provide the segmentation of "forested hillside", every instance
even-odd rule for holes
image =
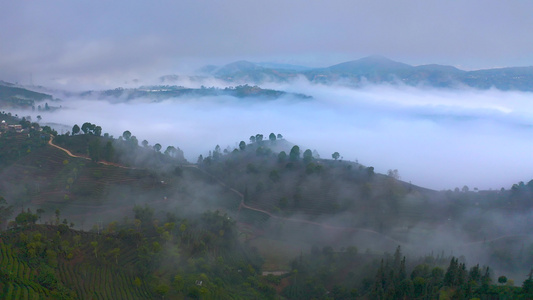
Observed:
[[[13,108],[30,108],[42,110],[50,110],[50,108],[47,101],[52,101],[53,97],[50,95],[42,93],[29,90],[25,88],[1,81],[0,82],[0,104],[2,107]]]
[[[194,164],[186,161],[179,146],[168,146],[163,152],[160,143],[139,142],[129,130],[116,139],[98,125],[86,122],[61,136],[51,128],[3,114],[6,121],[0,136],[0,223],[3,230],[0,236],[0,299],[307,299],[424,299],[487,298],[529,299],[533,296],[531,220],[533,181],[497,191],[472,191],[467,187],[453,191],[435,191],[402,181],[398,170],[390,170],[387,175],[376,173],[373,167],[345,160],[336,152],[321,158],[316,151],[293,145],[280,134],[271,133],[266,140],[260,133],[240,142],[237,149],[222,149],[218,145]],[[510,217],[521,222],[505,222]]]

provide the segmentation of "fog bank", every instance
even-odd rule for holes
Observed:
[[[492,90],[442,90],[397,86],[367,86],[359,89],[331,86],[311,85],[303,81],[285,86],[266,86],[272,88],[311,95],[314,99],[302,100],[289,97],[275,100],[224,97],[180,98],[154,103],[146,99],[112,104],[108,101],[71,98],[64,99],[63,109],[52,113],[41,112],[42,123],[53,122],[71,125],[89,122],[102,126],[103,131],[117,137],[127,129],[141,141],[145,139],[152,145],[156,143],[181,147],[189,161],[195,162],[199,154],[204,155],[218,144],[223,148],[237,148],[238,142],[258,133],[267,135],[271,132],[280,133],[288,140],[304,148],[316,149],[322,158],[329,158],[337,150],[345,160],[357,160],[364,165],[376,167],[376,171],[385,173],[389,169],[398,169],[402,180],[433,189],[451,189],[466,185],[471,188],[488,189],[509,188],[513,183],[533,179],[533,142],[531,138],[533,131],[533,93],[507,92]]]

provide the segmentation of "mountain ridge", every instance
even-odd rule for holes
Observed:
[[[287,82],[300,76],[307,78],[311,83],[331,84],[338,83],[358,87],[365,83],[380,84],[384,83],[395,84],[405,84],[414,86],[425,85],[441,88],[456,88],[464,86],[480,89],[494,88],[504,90],[533,91],[533,66],[495,68],[466,71],[450,65],[428,64],[415,66],[392,60],[383,56],[373,55],[354,60],[344,62],[321,68],[311,68],[305,69],[276,67],[276,64],[256,63],[248,61],[238,61],[219,67],[210,66],[208,73],[217,78],[229,82],[262,84],[268,81],[281,82]]]

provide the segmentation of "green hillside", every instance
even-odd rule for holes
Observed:
[[[238,242],[233,220],[217,212],[191,216],[187,219],[168,214],[165,222],[159,223],[153,216],[153,209],[137,206],[134,210],[135,222],[123,223],[113,222],[92,232],[70,230],[67,225],[36,225],[34,220],[23,220],[24,216],[36,216],[29,211],[17,215],[16,224],[8,231],[3,233],[0,242],[0,260],[1,272],[0,283],[1,299],[152,299],[164,296],[172,298],[226,298],[233,297],[244,299],[251,297],[261,297],[262,293],[274,293],[272,288],[263,291],[242,285],[260,269],[260,260],[252,251]]]
[[[20,87],[15,86],[4,82],[0,82],[0,107],[9,109],[12,108],[30,108],[34,107],[37,102],[49,101],[53,100],[52,96],[50,95],[33,91]],[[42,109],[45,109],[44,104]],[[48,105],[46,102],[46,108]]]
[[[401,181],[397,170],[390,170],[388,175],[375,173],[373,168],[356,162],[343,161],[338,153],[331,154],[331,159],[321,158],[310,150],[304,150],[273,133],[266,139],[258,133],[232,151],[222,151],[218,145],[206,156],[200,156],[196,165],[187,162],[178,146],[169,146],[163,153],[160,144],[139,143],[128,130],[118,139],[101,134],[102,128],[88,122],[64,135],[22,120],[8,119],[25,125],[22,133],[4,129],[0,135],[0,224],[4,230],[0,236],[0,299],[298,299],[433,299],[505,297],[526,300],[533,291],[533,280],[526,276],[533,264],[532,221],[526,217],[532,208],[533,180],[501,191],[471,191],[466,187],[452,191],[434,191]],[[517,223],[504,223],[509,218],[519,219]]]

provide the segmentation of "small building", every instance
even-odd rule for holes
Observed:
[[[8,125],[9,130],[19,133],[22,133],[23,131],[22,125],[18,124],[16,125]]]

